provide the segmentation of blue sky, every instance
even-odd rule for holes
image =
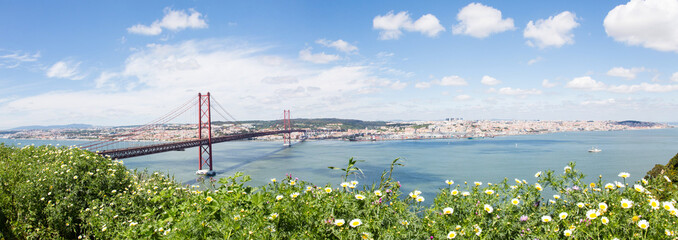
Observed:
[[[396,1],[187,1],[183,2],[149,1],[82,2],[76,1],[3,1],[0,5],[0,95],[0,129],[36,124],[43,125],[82,123],[101,125],[142,124],[163,115],[199,92],[211,92],[237,119],[275,119],[281,117],[283,109],[291,109],[293,117],[332,117],[371,120],[436,120],[452,117],[471,119],[613,120],[678,121],[678,27],[678,0],[633,0],[629,1],[428,1],[424,2]]]

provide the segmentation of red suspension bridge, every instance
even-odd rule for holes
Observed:
[[[306,130],[292,129],[289,110],[284,110],[282,124],[278,129],[254,132],[247,131],[215,137],[212,130],[212,110],[222,117],[227,119],[224,114],[229,116],[233,121],[234,125],[240,124],[216,101],[212,98],[209,92],[205,95],[199,93],[197,99],[193,98],[175,109],[152,122],[130,130],[122,134],[114,134],[105,139],[80,145],[80,148],[96,151],[99,155],[108,156],[114,159],[120,159],[147,155],[171,151],[181,151],[188,148],[199,147],[199,153],[198,158],[199,162],[198,169],[198,174],[214,175],[213,167],[212,144],[229,141],[239,140],[265,136],[282,134],[284,146],[291,146],[291,133],[296,132],[304,132]],[[197,132],[197,138],[189,139],[180,141],[164,142],[152,144],[147,143],[141,146],[127,147],[115,147],[120,143],[128,142],[138,136],[147,135],[155,130],[158,126],[163,126],[188,111],[197,105],[198,119]]]

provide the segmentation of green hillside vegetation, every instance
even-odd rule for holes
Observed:
[[[391,177],[392,172],[403,165],[397,158],[382,175],[379,182],[366,184],[358,182],[359,162],[351,159],[347,167],[330,167],[344,173],[342,185],[315,185],[292,176],[270,176],[271,182],[263,186],[254,187],[246,185],[250,177],[241,173],[218,180],[206,179],[201,187],[180,185],[171,178],[157,173],[148,174],[129,170],[121,163],[77,148],[41,146],[10,147],[0,143],[0,239],[308,239],[569,239],[671,239],[678,231],[677,193],[665,191],[675,186],[665,175],[628,183],[628,173],[620,173],[617,181],[605,183],[600,179],[591,183],[582,182],[584,175],[571,163],[562,170],[538,172],[532,179],[506,179],[500,183],[460,182],[440,180],[440,190],[434,199],[425,199],[419,191],[400,192],[401,183]],[[558,195],[544,196],[545,188],[551,189]]]

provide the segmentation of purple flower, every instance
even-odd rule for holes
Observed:
[[[527,221],[528,220],[528,216],[524,215],[523,214],[520,218],[520,221],[523,222]]]
[[[572,187],[572,189],[576,191],[580,190],[580,188],[579,187],[575,185],[575,186]]]

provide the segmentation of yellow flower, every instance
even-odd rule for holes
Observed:
[[[540,170],[539,172],[538,172],[534,175],[536,179],[537,178],[540,177],[542,173]]]
[[[208,203],[213,201],[213,198],[211,196],[207,196],[206,199],[206,200]]]
[[[618,174],[618,176],[623,178],[627,178],[631,175],[630,174],[626,172],[622,172]]]
[[[606,217],[601,217],[601,222],[606,225],[609,223],[609,219]]]
[[[602,202],[600,203],[599,204],[599,209],[603,211],[607,210],[608,206],[606,203]]]
[[[489,189],[484,191],[486,192],[485,193],[489,195],[495,194],[494,193],[494,191]]]
[[[295,198],[299,196],[299,193],[297,192],[295,192],[290,195],[291,198]]]
[[[578,204],[577,202],[577,206],[580,208],[582,208],[586,205],[585,204],[580,202]]]
[[[641,193],[645,191],[644,187],[640,186],[642,185],[635,184],[634,186],[634,190],[636,190],[636,191]]]
[[[480,237],[480,235],[482,231],[482,230],[478,225],[474,225],[474,231],[478,237],[479,235]]]
[[[670,210],[674,209],[674,207],[672,203],[670,202],[663,202],[663,208],[668,211],[672,211]]]
[[[649,226],[649,222],[645,220],[641,220],[637,223],[638,227],[640,227],[642,229],[647,229]]]
[[[376,196],[382,196],[382,192],[379,190],[375,190],[374,193]]]
[[[349,186],[349,183],[347,182],[343,182],[339,185],[344,188],[345,188]]]
[[[369,234],[370,233],[364,232],[362,233],[361,234],[361,238],[364,239],[369,239]]]
[[[547,223],[551,221],[553,219],[549,216],[542,216],[542,218],[541,218],[543,222]]]
[[[571,167],[569,166],[568,166],[564,167],[565,174],[566,173],[567,173],[571,171]]]
[[[454,181],[452,180],[446,180],[445,182],[447,183],[445,184],[452,185],[454,184]]]
[[[332,188],[328,187],[324,189],[326,193],[331,193],[332,192]]]
[[[521,202],[517,199],[515,198],[511,200],[511,204],[516,205],[517,205]]]
[[[280,200],[283,199],[283,195],[277,195],[276,198],[276,200]]]
[[[462,192],[462,196],[468,196],[471,194],[467,191],[463,191],[465,192]]]
[[[447,235],[447,239],[454,239],[457,235],[458,234],[454,231],[450,231]]]
[[[341,227],[342,226],[345,224],[345,220],[341,219],[337,219],[334,221],[334,225]]]
[[[270,181],[274,183],[278,180],[275,178],[271,178]]]
[[[456,196],[457,194],[458,196],[459,192],[457,189],[455,189],[451,191],[451,194]]]
[[[597,218],[598,215],[596,210],[592,209],[590,211],[589,209],[586,213],[587,218],[588,218],[592,220],[596,218]]]
[[[272,213],[271,215],[270,213],[269,219],[272,220],[276,219],[279,215],[277,214],[279,213]]]
[[[447,214],[448,215],[452,214],[454,210],[452,209],[454,208],[447,207],[443,209],[443,214]]]
[[[637,222],[639,220],[639,216],[633,216],[632,219],[633,222]]]
[[[311,186],[307,186],[306,189],[307,193],[309,191],[312,191],[313,188]]]
[[[543,189],[542,186],[538,183],[536,183],[535,186],[536,189],[540,191],[544,190]]]
[[[522,183],[519,179],[515,178],[514,181],[518,184],[522,184]]]
[[[554,195],[552,196],[556,199],[560,199],[562,197],[559,195]]]
[[[564,236],[569,237],[572,235],[572,231],[570,230],[564,230],[563,233]]]
[[[426,199],[424,197],[420,196],[419,195],[416,199],[417,202],[422,202]]]
[[[648,183],[648,181],[647,180],[643,178],[642,180],[641,178],[641,181],[642,183],[647,185]]]
[[[409,224],[410,223],[406,220],[402,220],[401,222],[400,220],[400,224],[404,226],[408,226]]]
[[[590,182],[590,187],[593,188],[597,185],[596,184],[592,182],[591,184]]]
[[[364,200],[365,198],[365,196],[364,195],[356,194],[355,197],[357,200]]]
[[[482,184],[482,182],[479,182],[477,181],[473,183],[477,186],[483,185]]]
[[[616,189],[615,188],[615,185],[611,183],[607,183],[605,186],[605,189],[612,190]]]
[[[360,226],[362,223],[363,222],[359,219],[354,219],[349,222],[349,226],[354,227],[354,228]]]
[[[236,215],[232,218],[236,221],[237,221],[241,219],[240,215]]]
[[[296,183],[296,181],[294,180],[292,180],[288,183],[291,185],[295,185]]]
[[[649,199],[651,200],[648,200],[652,209],[656,210],[659,209],[660,205],[659,201],[658,201],[654,199]]]

